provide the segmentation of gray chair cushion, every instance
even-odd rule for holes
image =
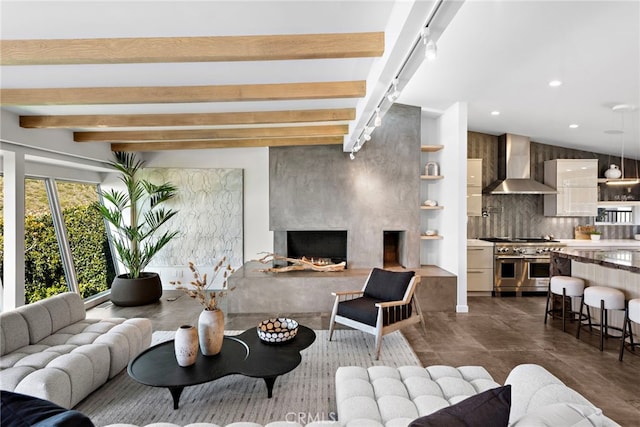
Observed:
[[[364,291],[364,296],[376,299],[380,301],[395,301],[402,300],[409,284],[415,274],[413,271],[401,272],[391,271],[374,268],[370,275]]]

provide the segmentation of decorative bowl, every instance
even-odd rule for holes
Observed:
[[[634,237],[635,240],[640,240],[640,234],[635,234]]]
[[[274,318],[270,319],[264,320],[257,325],[257,334],[262,341],[269,343],[284,343],[294,338],[297,333],[299,325],[297,321],[287,318]]]

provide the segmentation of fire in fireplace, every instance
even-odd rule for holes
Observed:
[[[291,258],[328,259],[333,263],[347,262],[347,230],[310,230],[308,231],[287,231],[287,256]]]

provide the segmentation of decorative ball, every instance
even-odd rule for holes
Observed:
[[[299,324],[295,320],[287,318],[276,318],[264,320],[258,324],[257,331],[259,338],[263,341],[269,343],[281,343],[286,342],[294,338],[297,333]]]

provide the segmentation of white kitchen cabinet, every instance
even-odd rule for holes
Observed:
[[[482,216],[482,159],[467,159],[467,216]]]
[[[544,216],[597,216],[598,191],[597,187],[598,159],[557,159],[544,162],[544,183],[558,190],[558,194],[544,195]]]
[[[467,291],[482,291],[489,292],[493,290],[494,272],[493,273],[494,257],[494,250],[493,245],[489,246],[467,246]]]

